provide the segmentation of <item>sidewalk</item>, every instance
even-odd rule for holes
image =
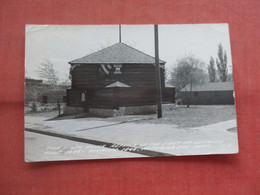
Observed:
[[[85,143],[77,142],[55,137],[43,135],[42,134],[25,131],[25,162],[50,161],[72,160],[95,159],[108,159],[113,158],[142,157],[147,157],[143,155],[122,151],[105,148]]]
[[[51,121],[45,121],[47,118],[42,117],[26,116],[25,125],[26,128],[52,133],[59,135],[97,141],[112,144],[114,149],[121,147],[128,148],[138,148],[139,150],[144,150],[157,152],[174,155],[186,155],[209,154],[219,154],[238,153],[237,133],[228,131],[228,129],[236,127],[236,120],[231,120],[196,128],[188,128],[184,129],[176,128],[176,126],[167,124],[137,124],[133,122],[109,122],[96,118],[86,118]],[[117,157],[116,152],[114,157]]]

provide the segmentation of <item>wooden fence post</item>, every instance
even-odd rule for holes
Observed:
[[[59,98],[57,101],[58,109],[58,114],[59,112],[58,116],[60,116],[60,107]]]

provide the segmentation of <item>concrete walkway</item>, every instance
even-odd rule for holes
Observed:
[[[25,121],[25,128],[63,135],[70,137],[81,138],[88,140],[98,141],[101,143],[110,143],[109,147],[116,151],[118,148],[125,149],[114,153],[108,157],[113,158],[118,158],[122,152],[128,152],[123,156],[134,157],[139,154],[128,151],[126,151],[135,148],[139,151],[150,151],[167,154],[176,155],[187,155],[210,154],[224,154],[237,153],[238,151],[237,133],[235,132],[228,131],[228,129],[236,127],[236,120],[231,120],[205,126],[193,128],[181,129],[173,125],[159,124],[137,124],[133,122],[109,122],[96,118],[86,118],[65,120],[47,121],[48,117],[42,117],[26,116]],[[98,151],[92,156],[88,156],[85,158],[97,158],[99,152]],[[101,152],[99,156],[103,156]],[[88,152],[91,153],[91,148]],[[145,154],[140,154],[141,156]]]
[[[72,160],[95,159],[108,159],[113,158],[142,157],[147,157],[147,156],[139,154],[122,151],[111,149],[106,148],[90,144],[78,142],[46,135],[42,135],[42,134],[25,131],[25,162],[50,161]]]

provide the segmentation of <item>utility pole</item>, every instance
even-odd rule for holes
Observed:
[[[155,52],[155,57],[156,79],[156,83],[157,101],[157,116],[158,118],[162,118],[162,100],[161,83],[160,69],[159,62],[159,52],[158,29],[158,25],[154,25],[154,34]]]
[[[121,25],[119,25],[119,41],[121,44]]]

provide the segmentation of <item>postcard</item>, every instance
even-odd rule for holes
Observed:
[[[25,101],[24,105],[25,127],[24,135],[25,143],[25,162],[125,158],[225,154],[233,154],[238,153],[238,144],[232,59],[228,24],[195,24],[175,25],[171,24],[147,25],[26,25],[25,42]]]

